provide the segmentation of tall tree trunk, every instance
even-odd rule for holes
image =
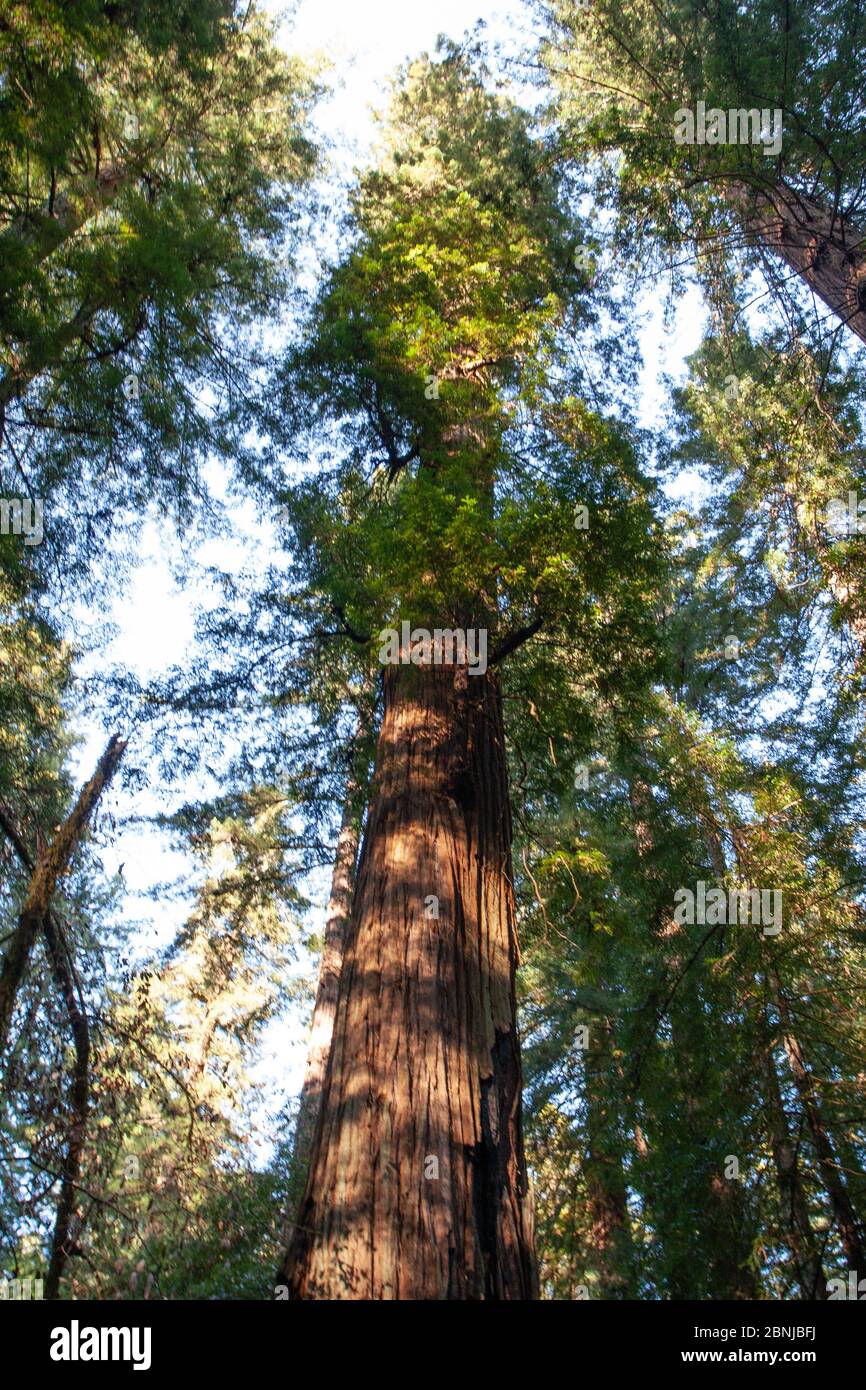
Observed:
[[[729,185],[730,196],[738,217],[747,233],[780,257],[861,340],[866,341],[866,235],[837,211],[780,182],[770,188],[757,188],[738,180]]]
[[[110,739],[92,777],[82,790],[74,809],[57,830],[53,840],[38,853],[23,907],[6,953],[0,973],[0,1053],[6,1047],[16,996],[26,971],[34,941],[44,926],[58,881],[66,871],[100,797],[114,775],[126,746],[117,734]]]
[[[768,1046],[766,1054],[767,1109],[770,1137],[777,1177],[781,1214],[784,1225],[784,1236],[793,1257],[802,1300],[814,1300],[825,1297],[826,1282],[820,1254],[810,1218],[808,1202],[799,1171],[797,1149],[791,1135],[780,1089],[772,1047]]]
[[[77,1189],[87,1132],[90,1098],[90,1041],[89,1028],[80,989],[70,954],[59,922],[48,912],[44,924],[46,942],[54,976],[63,996],[69,1018],[75,1050],[75,1058],[70,1095],[72,1115],[66,1151],[61,1170],[61,1186],[52,1239],[51,1253],[45,1288],[45,1299],[59,1299],[60,1284],[73,1243]]]
[[[823,1298],[826,1285],[820,1250],[811,1221],[807,1196],[800,1173],[797,1148],[791,1136],[776,1069],[772,1031],[765,1021],[766,1034],[765,1069],[766,1085],[765,1106],[776,1174],[781,1216],[784,1224],[783,1236],[793,1257],[802,1300]],[[710,837],[714,866],[721,882],[724,860],[717,821]],[[733,838],[738,863],[748,869],[749,858],[746,841],[739,832],[734,831]]]
[[[788,1004],[777,973],[772,968],[768,973],[774,992],[774,1001],[779,1011],[784,1049],[795,1085],[803,1107],[816,1155],[822,1183],[830,1201],[840,1239],[850,1268],[859,1271],[866,1269],[866,1252],[863,1237],[831,1139],[824,1122],[813,1076],[808,1068],[801,1044],[795,1032]]]
[[[384,681],[385,703],[369,819],[365,834],[339,994],[335,1029],[309,1175],[288,1260],[290,1295],[310,1299],[529,1299],[536,1295],[532,1224],[521,1131],[521,1070],[516,1024],[514,977],[518,956],[511,868],[511,823],[498,673],[470,676],[464,666],[387,667]]]
[[[633,1263],[630,1218],[616,1103],[621,1091],[614,1073],[612,1020],[600,1018],[590,1026],[590,1044],[586,1060],[587,1149],[584,1164],[584,1173],[590,1208],[592,1266],[600,1298],[623,1299],[631,1296]]]
[[[327,910],[324,937],[305,1073],[300,1101],[293,1156],[298,1171],[305,1174],[308,1168],[316,1124],[320,1109],[336,1014],[339,984],[351,912],[354,872],[359,834],[354,802],[354,783],[350,780],[345,796],[343,813],[332,874],[330,897]]]
[[[663,987],[668,993],[652,995],[650,1005],[674,1006],[668,1011],[677,1086],[685,1099],[683,1110],[687,1139],[692,1151],[700,1154],[703,1141],[696,1137],[696,1124],[699,1118],[701,1130],[708,1120],[705,1114],[701,1120],[703,1090],[701,1068],[712,1044],[710,1036],[695,1058],[681,1031],[682,1001],[692,984],[686,970],[687,937],[683,927],[675,921],[672,904],[655,860],[657,847],[653,824],[656,814],[652,786],[638,775],[630,782],[629,793],[639,857],[646,863],[646,876],[654,890],[656,902],[651,924],[665,967]],[[707,1171],[697,1235],[702,1235],[708,1248],[715,1298],[727,1300],[754,1299],[757,1294],[757,1277],[749,1262],[752,1229],[745,1192],[739,1179],[728,1179],[716,1169]],[[695,1297],[689,1270],[673,1270],[671,1279],[674,1298]],[[723,880],[727,868],[718,834],[710,832],[708,848],[718,877]],[[697,1028],[706,1027],[702,1008],[699,1004],[692,1014]]]
[[[49,911],[44,916],[42,926],[53,974],[63,997],[69,1018],[76,1057],[70,1096],[72,1115],[66,1152],[61,1171],[61,1187],[52,1240],[51,1254],[45,1289],[46,1300],[59,1297],[59,1286],[68,1256],[74,1216],[76,1191],[87,1129],[90,1098],[90,1037],[88,1021],[73,961],[59,921]],[[26,845],[11,816],[0,806],[0,827],[12,844],[24,868],[32,877],[35,866]]]

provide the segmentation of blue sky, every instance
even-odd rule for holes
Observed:
[[[441,32],[458,39],[479,19],[484,19],[489,40],[506,42],[510,51],[531,51],[531,17],[522,1],[440,0],[428,5],[412,0],[299,0],[293,23],[282,26],[282,40],[297,52],[327,59],[333,91],[317,113],[317,126],[331,144],[334,172],[344,176],[368,158],[375,131],[373,111],[385,105],[388,80],[400,63],[432,48]],[[172,564],[184,542],[157,516],[145,528],[140,550],[140,564],[126,592],[115,601],[113,615],[119,633],[109,653],[110,659],[144,679],[183,659],[192,642],[195,592],[181,592],[172,578]],[[116,840],[102,849],[104,869],[111,874],[123,863],[127,914],[145,921],[142,946],[167,942],[185,914],[182,902],[161,901],[158,907],[140,896],[155,883],[189,875],[191,864],[156,831],[122,828]],[[694,293],[681,302],[670,332],[663,329],[661,296],[654,291],[641,307],[648,319],[640,337],[646,364],[641,390],[640,419],[648,425],[655,418],[661,397],[659,379],[662,372],[682,376],[684,356],[696,349],[702,332],[702,310]],[[247,564],[254,555],[265,560],[276,544],[270,523],[249,504],[232,511],[232,537],[198,560],[210,559],[227,569]],[[305,1048],[305,1019],[294,1018],[269,1037],[263,1062],[274,1089],[290,1093],[300,1086]],[[132,798],[120,788],[110,791],[105,807],[123,827],[125,816],[165,809],[158,787]],[[88,776],[107,737],[102,725],[84,726],[84,740],[77,760],[80,777]],[[269,3],[266,8],[278,15],[285,7]],[[213,487],[219,492],[220,478],[213,469]],[[316,886],[326,895],[327,875]]]

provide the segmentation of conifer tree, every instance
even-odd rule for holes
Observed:
[[[622,435],[564,391],[549,391],[537,365],[564,357],[557,336],[579,308],[586,273],[576,271],[562,196],[520,111],[490,92],[465,55],[447,48],[439,60],[415,63],[394,95],[383,161],[362,183],[353,203],[353,244],[316,305],[312,346],[287,368],[293,397],[303,392],[336,420],[352,411],[349,458],[336,470],[337,493],[311,482],[295,503],[344,638],[377,651],[383,670],[383,710],[322,1106],[308,1180],[286,1266],[291,1296],[305,1298],[533,1298],[534,1254],[520,1118],[521,1079],[514,992],[517,951],[504,709],[508,665],[537,634],[555,670],[578,628],[588,663],[610,659],[606,678],[615,682],[646,660],[654,590],[653,528],[630,447]],[[436,651],[436,630],[482,644],[455,658]],[[629,577],[610,573],[612,536],[632,556]],[[519,416],[529,404],[544,417],[544,429],[534,431]],[[594,492],[578,497],[595,464]],[[411,549],[393,545],[395,533],[413,538]]]
[[[718,268],[733,251],[763,262],[772,289],[785,300],[792,281],[799,281],[823,302],[831,333],[842,324],[866,341],[866,253],[864,249],[862,92],[860,81],[866,37],[863,14],[856,0],[758,0],[745,6],[734,0],[676,0],[660,5],[643,0],[553,0],[538,7],[549,25],[543,57],[554,85],[567,150],[581,158],[616,151],[597,187],[611,195],[620,212],[618,255],[655,241],[673,258],[678,247],[691,243],[703,257],[708,280],[725,281]],[[802,296],[794,306],[793,327],[804,322]]]

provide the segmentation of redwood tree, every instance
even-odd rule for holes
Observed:
[[[690,240],[707,266],[719,268],[721,251],[745,251],[748,264],[761,261],[773,290],[795,310],[805,302],[790,303],[789,287],[805,284],[822,303],[815,306],[832,333],[842,324],[866,341],[866,245],[864,241],[862,73],[866,26],[858,0],[756,0],[745,6],[734,0],[687,0],[662,6],[639,0],[540,0],[539,9],[550,23],[543,53],[555,90],[567,153],[591,164],[615,149],[619,158],[605,167],[598,188],[614,193],[619,212],[617,255],[654,243],[668,251]],[[693,115],[691,132],[679,124],[683,110]],[[701,101],[709,124],[702,127],[697,108]],[[717,126],[712,112],[724,113]]]
[[[375,766],[340,980],[332,1045],[305,1191],[281,1279],[295,1298],[530,1299],[536,1294],[531,1206],[521,1132],[521,1070],[514,999],[518,953],[503,690],[509,666],[538,644],[548,653],[550,686],[569,682],[601,647],[609,677],[633,660],[647,611],[634,597],[652,567],[649,517],[626,441],[561,385],[577,381],[562,339],[590,316],[588,272],[577,268],[566,198],[527,116],[491,90],[476,60],[449,46],[439,60],[413,63],[395,93],[381,165],[363,178],[352,204],[352,245],[315,305],[312,342],[288,364],[284,406],[290,426],[343,425],[339,464],[295,489],[291,504],[298,548],[311,588],[331,610],[335,640],[356,644],[360,660],[379,664],[384,698]],[[470,652],[452,661],[421,636],[437,629],[465,633]],[[612,569],[613,533],[632,563]],[[583,644],[568,671],[564,645],[577,634]],[[400,634],[401,652],[389,646],[388,630]]]

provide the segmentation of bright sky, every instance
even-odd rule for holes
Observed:
[[[440,33],[459,40],[480,19],[485,21],[487,37],[514,45],[515,36],[526,35],[524,46],[527,52],[531,44],[529,15],[522,0],[440,0],[427,5],[416,0],[300,0],[291,29],[293,45],[300,52],[321,52],[333,65],[338,90],[322,120],[322,128],[345,146],[347,142],[362,150],[372,135],[371,109],[380,103],[389,78],[399,64],[433,48]],[[283,6],[270,0],[264,7],[272,13],[281,13]]]
[[[459,39],[481,17],[490,41],[504,40],[511,52],[531,49],[531,25],[523,0],[438,0],[429,6],[414,0],[299,0],[294,24],[282,31],[295,52],[324,54],[331,63],[334,92],[318,114],[319,129],[334,143],[332,157],[342,173],[362,161],[373,136],[372,110],[383,105],[386,81],[400,63],[434,47],[440,32]],[[142,564],[126,594],[115,604],[114,619],[121,631],[110,657],[143,678],[182,660],[191,643],[193,595],[180,593],[173,584],[170,563],[172,549],[184,543],[161,523],[147,526],[141,549]],[[105,848],[102,862],[110,874],[122,863],[130,916],[149,919],[146,945],[167,941],[184,915],[181,904],[153,905],[137,897],[150,886],[185,872],[185,856],[172,853],[157,832],[123,831],[114,844]],[[643,423],[650,423],[658,406],[660,372],[682,376],[684,356],[697,348],[701,332],[700,308],[694,296],[685,298],[670,334],[663,331],[661,304],[656,294],[643,308],[652,312],[642,342],[646,362],[640,406]],[[274,1084],[290,1093],[300,1087],[305,1048],[304,1020],[297,1020],[268,1041],[266,1064]],[[246,507],[236,514],[236,540],[227,543],[216,558],[227,569],[269,544],[270,529]],[[106,805],[120,821],[125,814],[153,811],[160,805],[157,789],[132,801],[121,791],[112,791]],[[77,763],[81,778],[89,775],[107,737],[102,727],[89,727]],[[284,5],[265,3],[270,12],[282,13]]]

